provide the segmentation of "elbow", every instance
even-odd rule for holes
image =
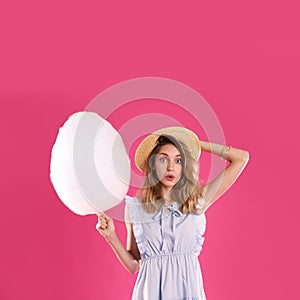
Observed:
[[[246,163],[248,163],[250,155],[248,151],[244,150],[243,161]]]
[[[130,274],[135,275],[139,270],[139,268],[129,268],[131,269],[127,269],[127,270]]]
[[[127,269],[128,272],[133,275],[139,272],[141,264],[141,260],[137,260],[139,261],[135,261],[135,263],[133,265],[128,268]]]
[[[140,270],[136,269],[131,269],[127,271],[131,274],[134,275]]]

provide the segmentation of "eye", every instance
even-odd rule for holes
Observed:
[[[182,163],[182,159],[177,159],[176,162],[177,164],[181,164]]]
[[[168,160],[164,157],[160,157],[159,160],[161,162],[166,162]]]

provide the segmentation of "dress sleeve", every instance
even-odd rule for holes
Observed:
[[[197,206],[196,204],[197,209],[201,209],[205,206],[206,200],[202,195],[199,199]]]
[[[143,223],[141,221],[139,209],[140,205],[138,198],[125,195],[126,206],[128,211],[130,221],[132,225],[134,234],[136,241],[137,246],[141,255],[142,259],[145,259],[145,257],[150,256],[149,251],[147,246],[147,242],[144,233]]]
[[[199,254],[202,249],[205,239],[205,237],[203,236],[206,230],[206,218],[205,213],[199,212],[197,213],[196,222],[196,233],[197,233],[196,237],[195,250],[194,248],[195,253]],[[206,200],[204,197],[200,197],[197,205],[197,209],[202,209],[204,206],[206,202]]]
[[[126,207],[129,215],[129,219],[131,224],[134,224],[138,222],[138,200],[137,198],[126,195],[125,198]]]

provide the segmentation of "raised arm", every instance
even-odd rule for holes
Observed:
[[[132,226],[128,220],[128,215],[127,210],[125,205],[125,219],[128,236],[127,234],[127,245],[126,250],[120,241],[116,233],[114,223],[110,217],[103,213],[98,213],[98,222],[96,226],[97,229],[100,233],[106,240],[113,250],[116,255],[118,259],[126,269],[126,270],[132,274],[135,274],[139,270],[141,262],[139,252],[133,235]]]
[[[205,212],[209,206],[210,206],[222,195],[230,188],[240,175],[249,161],[249,152],[245,150],[218,144],[201,141],[201,149],[204,151],[210,152],[219,156],[231,163],[213,180],[205,185],[203,192],[203,196],[206,200],[205,206],[203,208],[203,212]]]

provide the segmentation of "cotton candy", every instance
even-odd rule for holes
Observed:
[[[73,212],[80,215],[84,215],[93,214],[110,209],[121,203],[128,190],[130,179],[130,161],[125,147],[121,137],[111,124],[94,112],[78,112],[71,115],[61,128],[60,128],[52,149],[50,165],[50,178],[56,192],[61,201]]]

